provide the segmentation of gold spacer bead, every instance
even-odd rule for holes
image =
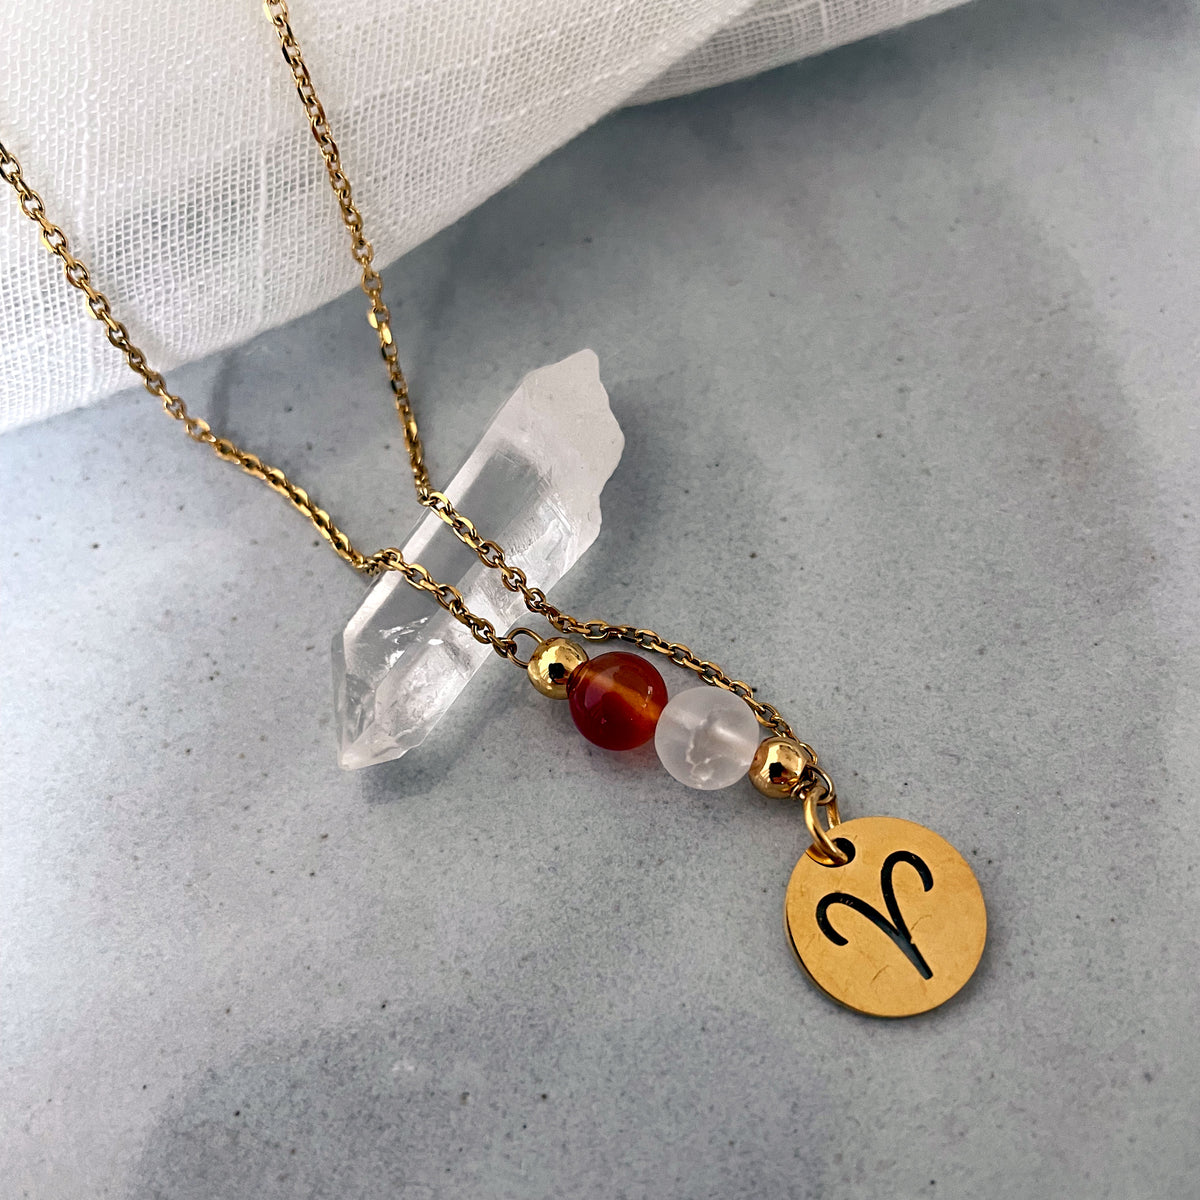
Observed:
[[[771,798],[779,799],[788,797],[804,769],[812,764],[813,760],[798,742],[788,738],[776,736],[766,739],[759,744],[748,772],[748,777],[755,788],[762,794]]]
[[[526,671],[536,691],[550,698],[562,700],[567,698],[567,681],[574,670],[589,659],[586,650],[577,643],[564,637],[555,637],[541,642],[532,652]]]

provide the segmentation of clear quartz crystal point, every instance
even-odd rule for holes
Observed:
[[[503,545],[509,562],[522,568],[532,582],[545,590],[556,583],[594,541],[601,527],[600,492],[620,459],[625,441],[599,377],[597,355],[584,349],[560,362],[530,372],[490,423],[479,443],[444,492],[476,524],[482,535]],[[345,628],[333,641],[333,667],[340,766],[353,769],[396,759],[423,741],[492,652],[428,596],[391,571],[378,578]],[[455,584],[470,607],[504,632],[527,615],[521,596],[504,590],[498,570],[485,568],[434,513],[426,513],[402,548],[406,559],[423,564],[437,581]]]

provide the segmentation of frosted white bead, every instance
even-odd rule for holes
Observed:
[[[708,790],[729,786],[744,776],[749,768],[760,740],[758,722],[744,701],[726,691],[710,686],[699,686],[674,695],[663,709],[655,730],[655,746],[663,766],[678,781],[693,788]]]

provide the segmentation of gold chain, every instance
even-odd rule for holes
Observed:
[[[266,0],[262,8],[274,27],[351,240],[351,254],[361,271],[360,287],[369,299],[368,320],[377,333],[420,504],[438,515],[486,567],[499,570],[504,588],[521,596],[526,607],[560,632],[594,642],[620,640],[661,656],[697,674],[705,682],[743,698],[761,724],[776,735],[794,739],[793,730],[775,707],[756,698],[752,686],[731,676],[715,663],[701,658],[685,645],[668,641],[652,630],[598,620],[581,621],[553,606],[541,589],[531,586],[522,570],[507,561],[503,547],[481,536],[473,522],[430,484],[423,449],[383,295],[383,280],[373,265],[374,249],[368,239],[326,115],[290,24],[287,0]],[[125,325],[112,313],[109,301],[92,283],[86,265],[71,253],[66,233],[47,218],[42,197],[25,182],[18,159],[0,142],[0,176],[16,191],[22,212],[41,228],[43,245],[61,261],[67,282],[85,295],[88,311],[104,325],[108,339],[170,416],[182,423],[187,435],[281,494],[311,522],[342,560],[367,576],[386,570],[399,572],[412,587],[425,592],[500,656],[521,666],[514,635],[501,635],[490,621],[470,610],[456,587],[436,581],[421,564],[407,561],[399,549],[390,546],[368,555],[358,550],[334,520],[280,470],[214,432],[206,421],[190,414],[183,400],[169,391],[163,376],[150,366],[143,352],[133,343]]]

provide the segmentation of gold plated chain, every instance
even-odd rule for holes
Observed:
[[[756,698],[753,688],[682,644],[669,641],[652,630],[598,620],[581,621],[551,604],[542,590],[530,585],[522,569],[509,563],[501,546],[483,536],[443,493],[431,487],[422,444],[383,296],[383,280],[373,265],[374,251],[342,165],[339,150],[291,25],[286,0],[267,0],[263,7],[276,32],[350,238],[352,256],[361,271],[360,286],[369,300],[368,320],[377,335],[420,504],[438,515],[485,566],[499,571],[505,589],[520,594],[527,609],[562,633],[595,642],[624,641],[694,672],[702,681],[740,696],[761,724],[777,736],[795,740],[791,727],[774,706]],[[367,555],[358,549],[331,516],[281,470],[212,430],[206,421],[193,415],[131,339],[127,327],[113,314],[109,300],[92,282],[87,266],[71,252],[68,235],[48,218],[42,198],[26,181],[16,156],[0,140],[0,175],[16,192],[22,212],[40,227],[44,246],[61,261],[66,281],[84,295],[88,311],[104,325],[107,337],[169,416],[181,422],[188,436],[275,490],[306,516],[339,556],[361,574],[372,575],[384,570],[399,572],[412,587],[425,592],[500,656],[520,666],[515,633],[501,634],[488,619],[470,610],[458,588],[435,580],[421,564],[407,561],[399,549],[391,546]]]
[[[614,652],[590,660],[586,649],[568,637],[547,638],[522,627],[501,634],[489,620],[470,610],[458,588],[439,581],[393,546],[365,555],[303,488],[190,413],[135,344],[59,227],[48,219],[41,196],[27,184],[17,158],[0,142],[0,174],[15,190],[22,211],[41,228],[43,244],[62,262],[64,275],[148,390],[193,439],[274,489],[305,515],[342,559],[363,575],[395,570],[414,588],[424,591],[498,655],[525,668],[534,687],[544,696],[569,701],[575,723],[588,739],[611,750],[632,749],[654,736],[662,763],[679,781],[694,787],[728,786],[746,766],[734,760],[734,773],[724,783],[694,772],[693,742],[670,744],[679,731],[701,737],[671,706],[690,697],[733,709],[747,730],[741,748],[754,751],[745,775],[762,795],[800,801],[811,842],[792,873],[785,901],[785,927],[793,950],[814,982],[836,1000],[862,1012],[891,1017],[925,1012],[953,996],[969,979],[983,951],[987,921],[982,894],[968,864],[944,839],[921,826],[887,817],[841,821],[833,781],[774,706],[756,699],[752,688],[681,643],[672,643],[650,629],[576,618],[558,609],[444,494],[432,487],[374,256],[327,117],[291,26],[286,0],[266,0],[264,10],[276,32],[346,227],[402,429],[417,497],[533,612],[559,632],[592,642],[625,641],[694,672],[702,681],[740,697],[771,735],[755,744],[755,728],[735,702],[693,688],[668,701],[662,677],[643,658]],[[517,637],[533,637],[537,646],[526,661],[517,654]],[[626,715],[609,720],[610,700]],[[900,892],[892,884],[897,871],[904,882]],[[704,762],[722,763],[715,749]],[[658,746],[658,735],[666,726],[670,735]]]

